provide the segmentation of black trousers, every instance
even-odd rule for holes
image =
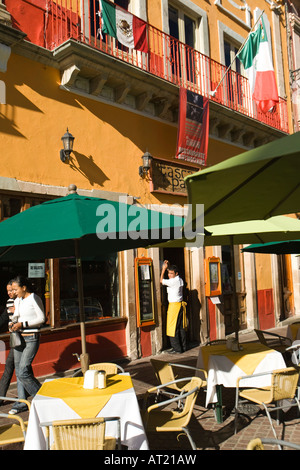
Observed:
[[[5,363],[5,369],[1,378],[0,383],[0,396],[6,396],[7,391],[9,387],[13,375],[14,369],[14,352],[13,348],[11,348]],[[0,399],[0,404],[1,406],[2,402]]]
[[[186,335],[186,331],[184,327],[183,329],[183,308],[181,307],[179,314],[178,313],[176,328],[174,337],[169,336],[171,346],[175,351],[179,353],[183,352],[187,350]]]

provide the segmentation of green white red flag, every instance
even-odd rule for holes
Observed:
[[[261,18],[256,30],[250,33],[245,45],[237,55],[243,65],[248,77],[251,91],[254,100],[257,104],[261,111],[265,113],[273,108],[279,100],[277,87],[273,65],[270,51],[271,49],[263,19]]]
[[[131,49],[135,49],[144,52],[148,53],[147,29],[147,25],[144,21],[117,5],[105,0],[101,0],[101,12],[102,24],[101,31],[118,40],[123,45]]]

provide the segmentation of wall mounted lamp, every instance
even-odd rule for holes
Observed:
[[[63,146],[64,148],[60,150],[60,157],[61,161],[66,162],[66,160],[69,161],[70,155],[73,150],[73,145],[75,138],[72,134],[69,133],[68,129],[68,127],[66,132],[61,139],[63,142]]]
[[[139,167],[139,175],[140,177],[144,177],[147,174],[151,167],[151,163],[153,158],[151,154],[147,151],[146,151],[144,155],[142,157],[143,162],[142,166]]]

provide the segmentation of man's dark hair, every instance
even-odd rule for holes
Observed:
[[[179,273],[178,268],[177,266],[173,264],[174,265],[170,265],[168,268],[169,272],[170,270],[175,272],[177,274]]]

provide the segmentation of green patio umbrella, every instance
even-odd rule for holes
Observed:
[[[231,223],[215,225],[205,226],[204,231],[205,235],[202,239],[204,246],[230,245],[231,251],[232,265],[234,270],[234,256],[233,245],[254,243],[256,242],[265,243],[265,245],[253,245],[262,247],[267,246],[267,242],[297,239],[299,238],[300,230],[300,221],[294,218],[285,216],[275,216],[265,220],[253,220]],[[183,237],[182,239],[177,239],[158,244],[158,246],[171,248],[189,246],[193,244],[192,240]],[[234,295],[234,306],[236,325],[235,333],[238,340],[238,313],[236,299]],[[232,275],[233,287],[233,292],[236,292],[235,275],[235,270]],[[246,248],[242,251],[255,251]],[[183,231],[184,234],[185,225],[184,224]]]
[[[81,361],[83,372],[87,369],[89,357],[86,351],[85,325],[83,303],[83,288],[81,262],[82,258],[98,258],[106,254],[149,245],[149,241],[168,240],[179,235],[184,219],[173,215],[165,214],[155,210],[149,210],[141,206],[133,205],[91,197],[81,196],[76,193],[76,188],[69,187],[73,193],[67,196],[45,202],[20,213],[0,223],[0,262],[20,260],[35,261],[41,259],[69,257],[76,257],[79,310],[82,348]]]
[[[290,240],[286,241],[256,244],[249,245],[249,246],[242,249],[242,252],[262,253],[271,254],[300,254],[300,239],[295,240]]]
[[[220,163],[190,175],[185,178],[188,194],[189,209],[188,222],[192,229],[196,224],[195,207],[199,204],[204,204],[204,222],[205,226],[249,220],[266,219],[272,216],[294,213],[300,211],[300,132],[293,134],[228,159]]]
[[[285,216],[277,216],[264,220],[250,220],[239,222],[206,226],[204,229],[204,237],[200,238],[204,246],[231,245],[259,243],[266,243],[274,241],[278,241],[298,239],[300,235],[300,221],[294,218]],[[178,238],[157,244],[156,246],[170,248],[192,246],[196,239],[194,238],[189,238],[184,237]],[[184,234],[185,224],[183,227],[183,236]]]
[[[234,252],[233,245],[245,244],[259,242],[266,242],[288,240],[292,238],[298,239],[300,227],[300,220],[285,216],[275,216],[265,220],[253,220],[224,224],[205,227],[212,234],[205,236],[204,242],[206,246],[225,245],[230,245],[231,249],[231,255],[233,271],[232,277],[233,285],[233,292],[236,293],[236,286],[234,264]],[[237,341],[239,328],[238,323],[238,309],[236,296],[234,295],[235,334]]]
[[[206,246],[225,245],[234,245],[256,243],[266,243],[270,242],[297,239],[299,238],[300,230],[300,221],[295,218],[284,216],[275,216],[265,220],[250,220],[239,222],[224,224],[207,226],[206,229],[211,234],[205,236],[204,243]]]

